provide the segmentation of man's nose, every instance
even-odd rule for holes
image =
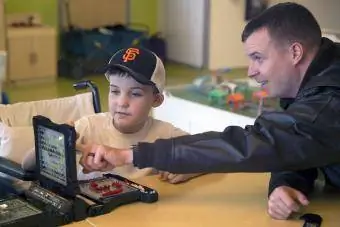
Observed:
[[[254,65],[253,63],[250,63],[248,69],[248,77],[253,77],[257,75],[258,74],[258,70]]]

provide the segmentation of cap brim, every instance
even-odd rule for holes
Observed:
[[[148,80],[142,75],[138,73],[137,73],[129,68],[123,65],[119,64],[109,64],[104,67],[98,70],[95,71],[98,73],[106,73],[110,70],[117,69],[119,69],[130,74],[136,81],[142,84],[147,85],[151,85],[155,86],[155,85],[152,81]]]

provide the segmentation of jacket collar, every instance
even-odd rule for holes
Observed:
[[[297,96],[299,96],[303,90],[305,90],[311,87],[319,86],[329,84],[334,84],[333,80],[329,80],[324,78],[320,79],[315,77],[319,76],[321,72],[328,68],[336,59],[340,60],[339,47],[332,41],[327,38],[322,37],[320,48],[307,70],[303,80],[302,81]],[[293,101],[294,103],[295,98],[280,98],[280,104],[281,108],[286,109]]]
[[[322,38],[322,42],[319,50],[315,57],[311,63],[307,70],[304,78],[301,83],[299,90],[299,93],[302,89],[306,89],[307,82],[311,80],[316,76],[317,76],[331,65],[337,57],[340,61],[340,56],[336,56],[336,47],[335,43],[330,40],[326,38]]]

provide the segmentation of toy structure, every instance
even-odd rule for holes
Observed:
[[[269,96],[267,91],[264,90],[261,90],[253,92],[252,99],[252,100],[254,103],[258,103],[258,111],[257,115],[260,115],[262,112],[263,107],[264,103],[264,100],[268,98]]]
[[[216,106],[228,109],[234,111],[247,111],[256,112],[256,116],[267,110],[273,110],[277,108],[276,101],[269,97],[268,92],[261,88],[261,86],[253,83],[249,80],[236,80],[226,79],[223,75],[223,73],[228,73],[231,69],[221,69],[221,70],[212,71],[211,75],[207,75],[198,77],[193,81],[192,86],[192,90],[197,94],[204,95],[207,99],[209,105]]]
[[[232,109],[233,110],[237,110],[241,108],[243,105],[244,107],[245,100],[244,95],[241,93],[234,93],[228,96],[227,97],[226,103],[230,105]]]

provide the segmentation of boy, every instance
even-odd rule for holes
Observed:
[[[153,142],[157,139],[168,138],[180,136],[188,134],[168,123],[157,120],[149,116],[150,110],[161,105],[164,99],[162,94],[165,84],[165,70],[162,61],[153,53],[145,49],[132,47],[120,50],[112,56],[108,64],[104,69],[105,75],[110,84],[109,97],[109,113],[102,113],[84,117],[75,122],[75,128],[79,136],[76,144],[98,144],[115,147],[124,148],[128,148],[139,142]],[[155,174],[158,172],[151,168],[138,169],[132,165],[121,166],[110,172],[132,179],[151,174]],[[185,181],[198,175],[199,174],[173,174],[162,171],[160,178],[171,183],[177,183]],[[85,173],[79,168],[78,180],[94,178],[101,175],[102,172]]]

